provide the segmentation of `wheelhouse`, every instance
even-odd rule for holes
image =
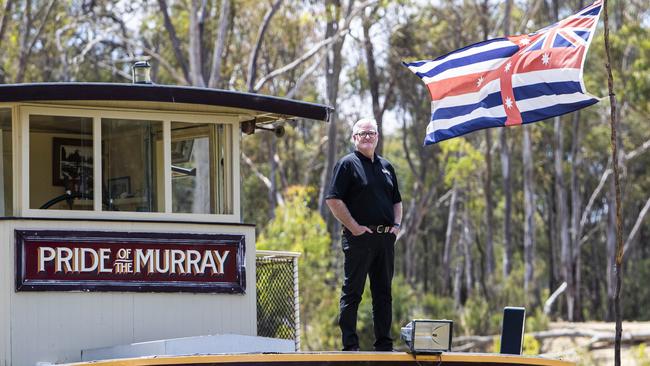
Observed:
[[[0,85],[0,239],[0,364],[23,365],[80,361],[80,350],[165,339],[228,333],[256,337],[255,226],[241,221],[240,142],[242,134],[261,129],[279,130],[284,122],[292,119],[329,120],[330,107],[261,95],[210,89],[144,84],[68,83]]]

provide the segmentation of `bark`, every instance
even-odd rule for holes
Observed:
[[[624,244],[623,249],[623,254],[624,256],[634,242],[634,240],[641,226],[642,222],[650,208],[650,199],[648,199],[644,206],[641,210],[629,235]]]
[[[571,153],[573,164],[571,164],[570,176],[571,184],[571,218],[570,222],[571,226],[570,235],[571,246],[573,251],[572,255],[573,265],[575,269],[575,285],[577,289],[581,289],[581,273],[580,268],[581,258],[581,254],[579,242],[580,238],[579,233],[581,204],[582,205],[578,173],[582,166],[582,156],[580,152],[580,147],[581,139],[579,125],[580,111],[573,113],[572,128],[572,138]],[[582,309],[581,292],[576,290],[575,297],[576,310],[574,316],[577,321],[581,321],[582,317],[580,309]]]
[[[365,17],[362,23],[363,33],[364,37],[363,42],[365,52],[369,86],[371,97],[373,114],[378,127],[378,131],[381,137],[382,136],[383,124],[382,118],[383,114],[379,99],[380,98],[379,83],[375,61],[374,50],[370,34],[370,28],[373,23],[372,17]],[[379,139],[376,152],[381,155],[383,151],[383,139]],[[376,13],[377,7],[376,5],[372,10],[372,14]]]
[[[253,88],[256,79],[257,69],[257,61],[263,40],[271,20],[279,8],[282,3],[282,0],[276,0],[271,7],[266,13],[258,30],[254,48],[249,59],[247,82],[247,90],[250,92],[255,92],[260,89]]]
[[[451,198],[449,204],[449,209],[443,254],[442,265],[442,271],[443,285],[442,292],[445,296],[450,294],[451,278],[450,280],[451,268],[452,238],[457,207],[457,186],[454,180]]]
[[[524,175],[523,179],[524,191],[524,294],[528,295],[532,285],[534,276],[535,228],[534,222],[535,204],[532,152],[530,137],[529,126],[523,126],[523,141],[522,146]]]
[[[608,77],[608,87],[610,103],[610,131],[611,129],[610,144],[612,153],[611,158],[613,163],[616,222],[616,253],[615,257],[616,283],[614,302],[615,318],[616,322],[615,333],[615,365],[620,366],[621,362],[622,315],[620,308],[620,297],[622,282],[623,258],[622,223],[621,191],[620,186],[618,166],[619,161],[618,146],[619,142],[617,136],[618,128],[617,101],[614,91],[614,85],[613,76],[611,68],[611,63],[609,39],[608,0],[603,0],[604,22],[604,38],[606,58],[606,66]]]
[[[503,183],[503,192],[505,201],[504,214],[504,244],[503,267],[503,273],[504,281],[509,275],[511,270],[512,262],[511,226],[512,224],[512,192],[510,172],[510,152],[507,139],[507,129],[503,128],[499,130],[500,136],[500,156],[502,169]],[[503,27],[504,34],[511,34],[510,17],[511,19],[512,0],[506,0]]]
[[[22,83],[24,80],[28,60],[31,55],[36,43],[39,39],[55,4],[56,4],[56,0],[51,0],[44,6],[37,9],[36,13],[32,17],[32,0],[26,0],[25,7],[22,17],[22,22],[21,26],[23,31],[19,32],[20,36],[19,41],[20,48],[18,53],[19,55],[18,66],[15,81],[17,83]],[[34,27],[34,20],[39,19],[40,23],[34,35],[30,41],[29,37],[30,32],[26,31]]]
[[[567,282],[568,286],[567,293],[567,320],[573,321],[575,298],[575,282],[574,280],[571,256],[572,252],[569,241],[568,222],[568,209],[566,199],[566,192],[564,184],[563,163],[563,131],[560,117],[554,117],[554,133],[555,141],[554,145],[555,149],[554,154],[554,173],[556,198],[557,222],[559,234],[560,254],[561,271],[563,280]]]
[[[7,0],[5,4],[4,10],[0,19],[0,45],[2,45],[4,37],[5,32],[7,27],[7,24],[11,16],[11,9],[13,5],[14,0]]]
[[[277,141],[275,136],[271,134],[267,134],[266,138],[269,150],[268,157],[269,157],[270,173],[269,172],[270,179],[270,183],[268,195],[269,203],[269,209],[270,219],[274,219],[275,209],[278,203],[276,196],[280,194],[277,188],[277,164],[274,158],[276,151],[276,145]]]
[[[222,61],[224,52],[226,36],[230,25],[230,8],[231,4],[230,0],[222,0],[221,3],[219,19],[218,32],[214,45],[212,64],[210,74],[210,78],[208,84],[208,88],[217,88],[221,80],[221,75]]]
[[[486,152],[485,156],[486,172],[486,176],[484,184],[485,186],[484,190],[486,205],[486,250],[486,271],[487,277],[492,276],[495,271],[496,265],[494,256],[493,229],[494,218],[493,215],[494,206],[492,194],[492,188],[491,184],[492,180],[492,144],[491,131],[487,129],[485,130],[486,140]]]
[[[453,247],[453,257],[452,261],[454,269],[453,274],[453,286],[452,290],[455,308],[456,310],[461,308],[462,283],[463,267],[462,252],[462,248],[459,244]]]
[[[489,129],[484,129],[486,149],[485,157],[486,173],[484,183],[484,191],[486,207],[485,209],[486,231],[485,256],[485,277],[491,277],[495,271],[496,265],[494,257],[493,226],[494,219],[493,214],[494,205],[492,193],[492,131]],[[478,10],[481,15],[481,26],[483,33],[483,39],[486,40],[490,37],[489,30],[489,0],[484,0],[480,5]]]
[[[504,214],[504,244],[503,267],[503,275],[504,279],[508,277],[511,271],[512,261],[511,227],[512,223],[512,187],[510,173],[510,152],[507,140],[507,128],[503,128],[499,130],[500,136],[500,142],[501,146],[500,153],[503,182],[503,192],[505,201]]]
[[[170,18],[169,13],[168,6],[166,0],[158,0],[159,7],[161,12],[163,16],[163,20],[165,28],[172,44],[172,48],[177,61],[182,71],[184,77],[187,84],[191,84],[191,79],[186,59],[184,56],[182,48],[180,41],[177,36],[175,28]]]
[[[202,71],[202,35],[200,23],[201,23],[200,19],[205,9],[201,0],[192,0],[189,15],[189,68],[191,84],[194,86],[205,87],[205,82]]]
[[[467,298],[472,296],[474,287],[472,251],[471,248],[472,241],[471,226],[469,216],[469,209],[467,204],[465,204],[463,214],[463,225],[462,242],[463,246],[464,268],[465,288],[466,286]]]
[[[334,112],[327,127],[327,136],[326,163],[321,176],[321,190],[319,196],[319,210],[326,221],[329,230],[334,238],[337,228],[335,221],[324,203],[324,198],[330,184],[333,168],[336,161],[337,147],[337,116]],[[345,40],[344,36],[340,38],[336,38],[333,45],[328,50],[325,63],[326,99],[328,104],[336,111],[338,95],[340,75],[342,68],[342,56],[341,51]],[[328,20],[326,30],[325,39],[333,39],[338,30],[338,24],[341,18],[341,5],[339,0],[327,0],[326,5]],[[351,9],[353,1],[350,1],[348,9]]]

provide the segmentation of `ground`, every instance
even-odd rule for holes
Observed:
[[[548,356],[574,361],[580,366],[587,366],[614,365],[614,348],[613,344],[604,348],[595,349],[590,351],[585,348],[589,342],[589,338],[581,337],[559,337],[553,339],[545,340],[542,344],[541,352]],[[621,365],[630,366],[650,366],[650,342],[646,342],[645,356],[639,354],[639,345],[623,345],[621,348]],[[550,329],[554,330],[559,329],[573,329],[607,333],[614,333],[615,329],[615,323],[595,322],[583,322],[577,323],[555,322],[550,324]],[[637,333],[641,332],[650,333],[650,322],[624,322],[622,328],[624,333],[627,332]]]

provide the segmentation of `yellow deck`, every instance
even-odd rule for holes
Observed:
[[[384,352],[317,352],[311,353],[301,352],[303,353],[271,354],[230,354],[175,356],[158,356],[85,362],[66,364],[66,366],[139,366],[162,365],[211,365],[222,364],[257,365],[273,363],[281,363],[285,364],[298,363],[302,365],[306,363],[312,363],[316,365],[345,364],[357,364],[370,365],[388,362],[391,366],[400,365],[420,364],[424,362],[429,365],[452,365],[456,366],[465,365],[475,366],[482,365],[525,365],[554,366],[576,366],[573,362],[545,358],[494,354],[462,353],[446,353],[439,355],[413,355],[401,352],[388,353]]]

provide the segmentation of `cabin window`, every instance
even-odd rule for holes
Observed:
[[[93,216],[101,213],[121,217],[126,213],[152,213],[214,215],[234,215],[233,158],[233,126],[228,123],[216,123],[213,116],[149,113],[100,111],[76,109],[58,110],[50,116],[43,107],[25,107],[24,112],[28,122],[28,142],[27,147],[29,178],[28,208],[35,209],[94,211]],[[11,182],[11,109],[0,114],[0,132],[9,131],[8,137],[3,136],[4,145],[5,181]],[[5,184],[5,197],[11,207],[11,184]]]
[[[2,176],[0,179],[0,211],[1,209],[0,216],[13,216],[13,178],[12,168],[13,164],[12,133],[12,110],[9,108],[0,108],[0,151],[2,152],[2,156],[0,159],[0,172],[2,172]]]
[[[30,208],[37,209],[60,209],[93,210],[93,118],[38,115],[30,115],[29,120],[29,186]]]
[[[163,176],[163,153],[162,122],[158,121],[131,120],[121,119],[102,119],[102,188],[106,202],[102,204],[104,210],[117,211],[164,212],[162,188]]]
[[[223,125],[171,122],[171,153],[172,175],[172,211],[179,213],[212,214],[221,214],[232,213],[231,206],[228,198],[227,176],[229,176],[230,165],[226,163],[226,155],[225,151],[228,146],[229,135]]]

